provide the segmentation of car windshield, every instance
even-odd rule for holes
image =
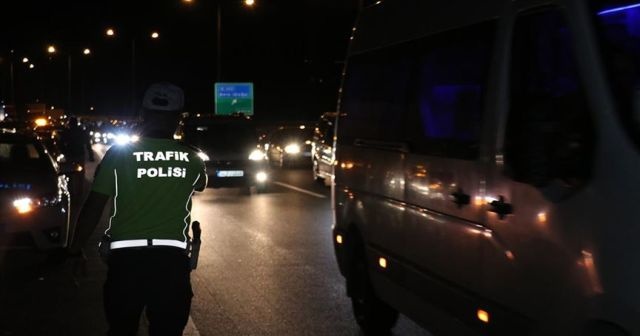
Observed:
[[[257,143],[257,137],[255,129],[250,124],[236,123],[220,123],[222,124],[198,125],[191,125],[186,128],[185,132],[184,141],[188,143],[201,148],[226,150],[230,151],[239,150],[244,150],[251,147],[255,147]]]
[[[14,167],[23,169],[40,168],[47,164],[44,152],[43,154],[34,143],[13,141],[9,140],[0,140],[0,167],[7,168],[12,168]]]
[[[298,128],[288,128],[280,131],[280,136],[279,138],[285,141],[293,141],[291,140],[300,141],[304,141],[311,140],[313,134],[312,133],[313,129],[309,128],[302,129]]]
[[[594,1],[594,10],[599,31],[602,50],[610,81],[622,122],[633,140],[640,146],[640,1]]]

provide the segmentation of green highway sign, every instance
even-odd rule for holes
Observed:
[[[253,87],[253,83],[215,83],[215,115],[230,115],[236,113],[242,113],[246,115],[253,115],[254,104]]]

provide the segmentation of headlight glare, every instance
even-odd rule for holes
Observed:
[[[32,211],[34,207],[34,203],[32,199],[27,197],[25,198],[18,199],[13,201],[13,205],[20,214],[24,214],[28,213]]]
[[[253,161],[259,161],[263,160],[265,156],[263,152],[261,150],[257,149],[256,149],[252,151],[249,156],[249,159]]]
[[[285,152],[289,154],[296,154],[300,153],[300,146],[296,144],[290,144],[285,147]]]
[[[261,171],[256,174],[256,181],[259,183],[263,183],[267,181],[268,177],[267,173],[262,171]]]

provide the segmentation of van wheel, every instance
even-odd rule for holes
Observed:
[[[351,294],[352,306],[355,318],[365,335],[388,335],[398,319],[399,315],[397,311],[378,298],[375,293],[367,272],[367,268],[365,261],[364,253],[361,252],[356,258],[349,281],[352,281],[353,290]]]

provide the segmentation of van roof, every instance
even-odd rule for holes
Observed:
[[[387,0],[365,8],[360,14],[353,35],[353,39],[349,51],[350,56],[392,45],[431,35],[435,33],[486,21],[497,18],[504,13],[507,4],[514,0],[457,0],[437,1],[415,0]],[[517,0],[518,7],[529,7],[546,5],[561,1],[559,0]]]

